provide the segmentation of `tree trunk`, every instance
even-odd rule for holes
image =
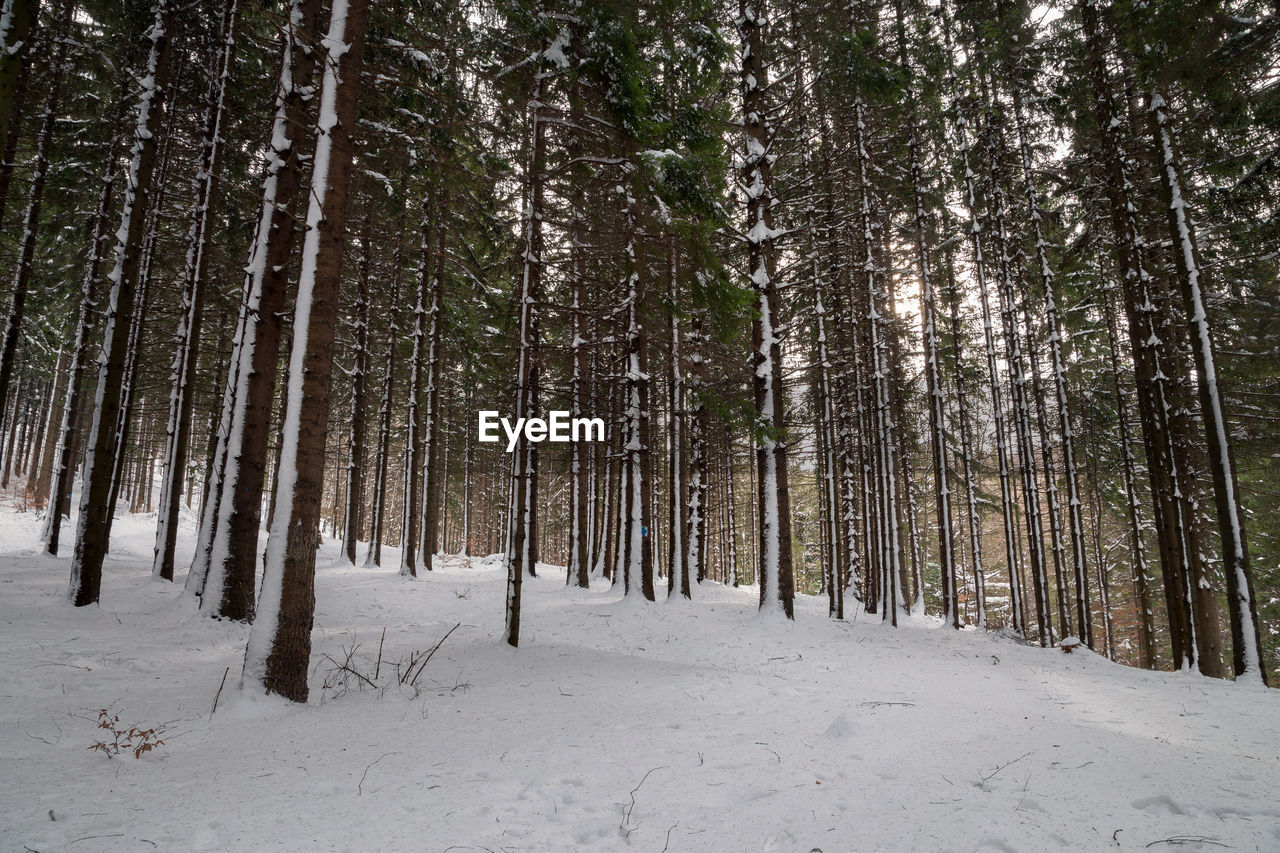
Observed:
[[[1062,328],[1056,290],[1056,276],[1049,261],[1048,246],[1042,231],[1039,195],[1035,187],[1030,142],[1026,129],[1021,87],[1016,84],[1013,88],[1014,113],[1023,178],[1037,262],[1045,306],[1045,317],[1049,335],[1050,367],[1057,406],[1067,493],[1068,524],[1072,550],[1072,568],[1074,573],[1076,622],[1083,642],[1092,647],[1093,639],[1090,605],[1088,568],[1086,564],[1083,520],[1078,481],[1078,468],[1075,456],[1075,435],[1073,430],[1066,384],[1066,373],[1062,351]],[[1066,591],[1060,588],[1060,596]]]
[[[538,73],[530,103],[530,150],[527,175],[529,186],[523,218],[522,277],[517,293],[517,361],[515,375],[515,418],[529,417],[536,408],[539,310],[543,257],[543,209],[545,174],[546,141],[541,112],[546,90],[545,76]],[[504,544],[507,579],[505,641],[514,648],[519,646],[521,591],[524,574],[534,572],[533,538],[536,534],[534,500],[536,457],[522,431],[512,454],[506,538]]]
[[[347,561],[354,566],[356,562],[356,551],[361,527],[366,422],[366,377],[368,366],[369,285],[371,260],[369,241],[369,226],[366,218],[360,239],[360,254],[357,287],[355,330],[355,363],[351,372],[352,390],[349,431],[347,439],[346,508],[343,529],[343,548]]]
[[[128,318],[133,314],[135,290],[140,283],[144,231],[152,188],[151,183],[169,78],[170,39],[176,16],[169,0],[156,0],[153,9],[154,19],[147,36],[151,42],[142,95],[137,108],[132,158],[126,178],[125,196],[115,251],[115,265],[109,277],[112,284],[105,320],[104,340],[87,446],[83,492],[71,570],[68,596],[77,607],[98,602],[100,591],[102,566],[109,544],[112,478],[115,457],[124,450],[117,443],[116,425],[121,409],[129,332]]]
[[[291,0],[290,13],[282,38],[282,62],[259,215],[243,289],[244,311],[239,344],[228,372],[214,471],[222,474],[211,484],[202,513],[201,540],[186,590],[201,595],[201,609],[210,616],[243,621],[252,621],[263,497],[281,334],[281,315],[289,288],[289,266],[295,238],[294,208],[302,196],[302,153],[298,147],[299,135],[311,121],[312,79],[318,53],[315,45],[320,13],[320,0]]]
[[[448,229],[437,227],[434,234],[436,244],[433,250],[433,262],[431,302],[428,310],[426,407],[423,437],[424,443],[423,462],[425,466],[423,489],[424,504],[421,533],[422,569],[431,572],[439,534],[443,491],[443,454],[441,448],[447,438],[441,426],[441,401],[440,390],[443,383],[443,362],[442,358],[443,310],[446,247],[445,240]],[[448,200],[441,197],[435,205],[436,216],[449,209]]]
[[[5,140],[9,137],[11,126],[20,119],[20,79],[27,68],[39,12],[40,0],[5,0],[0,8],[0,38],[0,140]]]
[[[647,340],[641,314],[645,293],[637,257],[638,238],[635,211],[636,203],[630,182],[624,178],[626,248],[624,254],[627,329],[625,335],[626,358],[624,418],[626,425],[626,438],[623,450],[624,489],[622,501],[622,572],[625,595],[630,595],[637,580],[644,599],[655,600],[652,538],[650,534],[653,481],[651,477],[650,385],[647,358]]]
[[[1153,314],[1155,309],[1150,295],[1150,276],[1146,269],[1142,239],[1137,228],[1131,186],[1118,131],[1122,125],[1117,116],[1110,88],[1103,45],[1098,30],[1098,15],[1095,0],[1081,0],[1080,11],[1088,53],[1088,68],[1104,175],[1103,183],[1109,206],[1115,261],[1123,289],[1138,393],[1139,407],[1164,580],[1174,668],[1188,669],[1195,664],[1198,648],[1193,611],[1192,571],[1188,537],[1188,508],[1179,488],[1178,468],[1169,421],[1168,374],[1163,368],[1164,353]]]
[[[426,300],[434,297],[432,254],[433,236],[430,197],[425,193],[421,203],[419,227],[420,233],[420,254],[412,336],[413,348],[411,359],[404,478],[405,501],[403,506],[400,575],[407,577],[416,577],[422,518],[425,443],[424,438],[427,416],[424,406],[424,386],[430,382],[429,337],[426,324],[428,312]]]
[[[354,136],[362,57],[369,14],[369,0],[334,0],[329,31],[323,43],[328,48],[321,88],[310,195],[293,326],[294,332],[278,481],[278,505],[268,541],[258,617],[252,627],[247,645],[242,685],[305,703],[314,607],[314,575],[319,526],[335,330],[349,187],[355,144]]]
[[[569,273],[571,293],[571,361],[570,394],[571,418],[584,417],[583,401],[586,351],[585,320],[583,298],[586,282],[586,262],[583,241],[584,224],[581,215],[584,200],[580,193],[570,227],[570,266]],[[591,566],[589,516],[593,507],[587,493],[590,474],[584,456],[589,455],[578,441],[569,445],[570,489],[570,550],[566,570],[566,585],[575,582],[582,588],[589,587]],[[581,156],[580,145],[574,144],[571,155]],[[575,144],[580,137],[575,133]]]
[[[25,303],[32,274],[33,262],[40,222],[43,193],[50,166],[51,149],[58,112],[66,61],[66,41],[64,37],[73,4],[65,1],[65,18],[60,24],[56,47],[49,71],[51,79],[37,140],[28,200],[24,215],[11,295],[10,308],[0,350],[0,420],[4,417],[9,388],[25,313]],[[0,85],[3,85],[7,65],[13,65],[11,61],[0,65]],[[0,96],[0,133],[4,133],[3,122],[4,100]],[[8,0],[7,5],[28,5],[24,0]]]
[[[392,406],[394,395],[395,364],[399,341],[398,308],[402,256],[397,242],[397,248],[393,255],[393,269],[391,275],[391,289],[387,308],[388,314],[388,324],[383,371],[384,382],[382,399],[378,417],[379,427],[372,509],[371,513],[369,546],[364,562],[365,566],[381,565],[381,551],[383,543],[387,492],[389,488],[388,472],[390,453]]]
[[[183,480],[186,475],[194,400],[194,387],[203,313],[213,203],[221,164],[219,153],[226,95],[234,60],[235,30],[238,13],[237,0],[223,0],[221,45],[213,63],[204,137],[198,165],[183,279],[183,301],[171,378],[172,382],[153,567],[153,575],[171,581],[174,573],[174,555]]]
[[[1158,91],[1150,92],[1147,101],[1152,133],[1162,167],[1161,176],[1170,234],[1175,249],[1176,267],[1190,334],[1214,492],[1226,580],[1233,649],[1233,672],[1238,680],[1267,684],[1252,576],[1250,568],[1230,434],[1219,390],[1212,333],[1205,304],[1196,236],[1183,194],[1182,171],[1168,119],[1166,102]]]
[[[780,232],[773,228],[772,147],[774,136],[769,120],[770,110],[767,101],[768,74],[764,56],[767,13],[765,1],[741,0],[737,25],[743,49],[741,75],[746,148],[742,166],[742,184],[746,189],[747,267],[759,310],[752,327],[756,451],[759,485],[758,498],[760,519],[758,576],[761,612],[779,612],[789,619],[793,618],[794,585],[792,567],[790,513],[784,413],[785,399],[779,325],[779,300],[776,276],[776,239]]]

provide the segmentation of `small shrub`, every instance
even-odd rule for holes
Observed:
[[[379,644],[376,661],[369,655],[358,655],[359,644],[353,644],[350,648],[342,647],[342,658],[338,659],[326,654],[322,656],[321,663],[327,662],[322,687],[322,701],[327,698],[338,698],[352,691],[363,692],[366,688],[376,691],[380,698],[389,688],[396,687],[410,689],[415,699],[419,694],[418,680],[432,657],[455,630],[460,627],[458,622],[429,650],[416,650],[396,662],[384,661],[385,628]],[[384,668],[389,670],[387,676],[380,675]]]
[[[165,742],[162,737],[165,732],[164,725],[146,729],[135,726],[121,727],[118,715],[112,715],[105,709],[99,710],[97,727],[112,735],[110,740],[105,739],[92,744],[88,749],[104,753],[109,757],[114,757],[124,752],[133,752],[135,759],[140,759],[143,754],[153,751],[156,747],[163,746]]]

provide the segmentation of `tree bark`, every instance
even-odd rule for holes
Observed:
[[[746,190],[746,219],[749,275],[759,311],[752,324],[753,376],[756,424],[755,435],[760,523],[758,577],[762,612],[779,612],[788,619],[793,619],[794,584],[792,566],[789,493],[784,413],[785,405],[781,344],[778,332],[780,303],[776,278],[776,231],[773,226],[772,147],[774,137],[766,95],[768,83],[764,30],[768,16],[765,0],[740,0],[738,27],[742,48],[741,82],[746,148],[742,169],[742,182]]]
[[[354,322],[356,336],[355,347],[355,362],[351,372],[352,394],[347,443],[346,502],[343,530],[343,550],[348,562],[355,566],[357,545],[361,527],[363,498],[366,419],[366,377],[368,366],[369,285],[371,261],[369,241],[369,225],[366,217],[360,238],[360,255],[357,279],[356,316]]]
[[[349,189],[355,145],[356,113],[360,91],[360,75],[370,0],[335,0],[331,13],[320,98],[310,197],[293,326],[294,333],[278,482],[278,503],[267,548],[258,615],[250,631],[242,685],[305,703],[314,607],[314,576],[327,434],[334,340]]]
[[[128,319],[133,315],[135,290],[140,284],[144,231],[152,188],[151,182],[168,84],[170,57],[170,38],[176,15],[169,0],[156,0],[153,9],[154,20],[147,34],[151,44],[142,96],[138,104],[131,162],[127,175],[121,225],[117,233],[114,267],[109,277],[112,284],[105,320],[105,332],[88,440],[83,491],[69,586],[69,598],[78,607],[99,601],[102,566],[109,544],[113,464],[124,449],[117,444],[116,426],[121,407],[129,331]]]
[[[207,281],[208,253],[213,204],[221,162],[219,158],[225,101],[234,60],[235,30],[238,14],[238,0],[224,0],[220,46],[213,63],[204,137],[194,185],[195,197],[192,205],[187,253],[183,275],[183,301],[171,378],[172,383],[153,564],[153,576],[172,581],[179,510],[189,451],[196,371]]]
[[[303,152],[299,150],[299,135],[311,120],[313,75],[319,51],[315,44],[321,5],[319,0],[291,0],[290,13],[282,38],[282,61],[258,222],[243,289],[244,312],[238,349],[228,370],[214,471],[222,473],[212,483],[202,511],[201,540],[186,590],[201,596],[201,610],[212,617],[248,621],[254,618],[254,597],[262,508],[281,335],[281,316],[290,287],[289,270],[296,232],[293,211],[301,196]]]

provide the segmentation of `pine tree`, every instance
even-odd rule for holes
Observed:
[[[125,194],[115,250],[114,268],[109,275],[111,287],[105,321],[105,330],[84,466],[85,475],[68,596],[77,607],[98,602],[103,563],[107,551],[114,504],[111,496],[116,458],[123,452],[116,429],[121,410],[130,330],[126,320],[133,315],[135,291],[141,284],[144,230],[152,189],[151,185],[169,81],[171,35],[177,14],[168,0],[154,0],[152,25],[146,34],[151,43],[142,90],[135,113],[136,123],[130,164],[126,174]]]
[[[280,502],[271,527],[258,606],[246,651],[242,685],[305,703],[314,607],[314,575],[328,423],[328,395],[332,376],[333,346],[350,180],[355,146],[356,115],[361,83],[360,73],[370,9],[369,0],[335,0],[330,16],[317,121],[310,194],[294,315],[294,332],[277,489]]]

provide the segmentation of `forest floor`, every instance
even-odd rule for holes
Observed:
[[[979,631],[950,632],[933,620],[913,619],[894,630],[861,612],[844,623],[826,619],[824,600],[802,597],[794,625],[758,616],[755,590],[698,586],[692,602],[627,603],[603,582],[588,591],[565,587],[563,571],[548,566],[525,585],[524,640],[518,652],[501,643],[505,578],[496,559],[445,558],[431,575],[407,582],[390,569],[343,568],[332,542],[320,554],[310,703],[302,706],[237,690],[247,627],[201,618],[176,585],[149,578],[153,517],[119,519],[99,606],[75,610],[63,598],[69,560],[38,556],[36,515],[0,509],[0,840],[3,851],[539,851],[1162,850],[1280,850],[1280,691],[1250,690],[1196,676],[1136,671],[1088,653],[1034,648]],[[138,759],[90,749],[111,734],[96,726],[103,708],[123,726],[162,727],[163,744]],[[449,634],[410,686],[397,681],[405,671]],[[350,666],[377,687],[337,668],[354,649]],[[178,559],[193,549],[188,525]]]

